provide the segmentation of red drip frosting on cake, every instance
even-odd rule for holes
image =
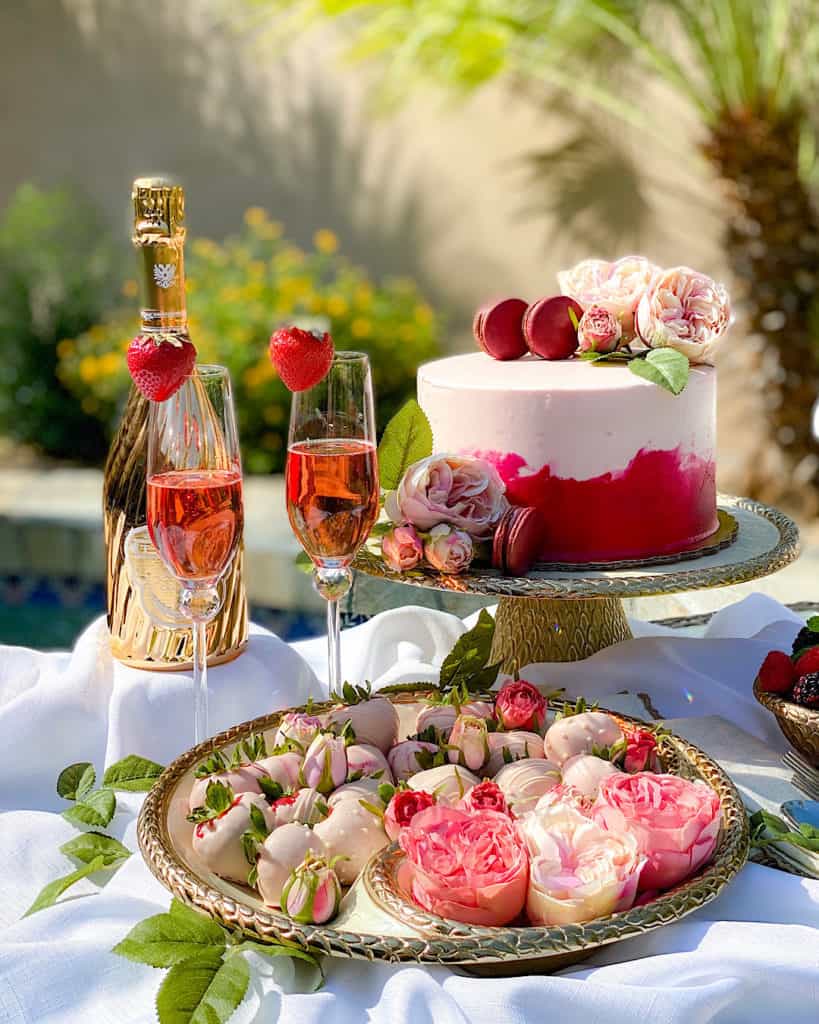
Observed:
[[[548,362],[532,359],[500,363],[480,353],[442,359],[418,369],[418,398],[432,425],[435,452],[473,453],[496,464],[513,504],[537,507],[542,517],[541,557],[547,561],[590,562],[644,557],[681,551],[710,535],[717,528],[715,462],[716,373],[711,367],[692,367],[687,389],[677,397],[631,373],[625,366],[592,367],[579,361]]]

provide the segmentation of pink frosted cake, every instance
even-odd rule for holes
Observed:
[[[543,518],[542,558],[548,561],[588,562],[647,557],[681,551],[713,533],[717,527],[715,471],[716,371],[708,365],[692,366],[686,390],[676,396],[619,366],[590,367],[578,360],[546,361],[529,356],[515,361],[497,361],[482,352],[441,359],[418,368],[418,399],[431,424],[435,451],[478,455],[496,464],[512,504],[537,507]]]

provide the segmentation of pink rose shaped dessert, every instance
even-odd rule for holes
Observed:
[[[626,748],[623,767],[626,772],[634,773],[646,770],[659,771],[661,766],[657,751],[658,747],[657,738],[653,732],[637,727],[624,729],[626,744]]]
[[[471,535],[462,530],[454,529],[450,526],[442,523],[431,530],[424,545],[424,555],[429,565],[438,571],[453,575],[466,571],[472,562],[474,552]]]
[[[648,861],[642,873],[640,884],[641,889],[669,889],[691,875],[713,857],[721,827],[721,805],[715,792],[704,782],[694,782],[672,775],[643,772],[634,775],[624,774],[612,775],[602,780],[593,813],[594,819],[609,831],[620,833],[630,831],[636,835],[641,852]]]
[[[296,788],[300,783],[300,775],[303,758],[303,754],[293,751],[280,754],[275,754],[262,759],[259,763],[265,774],[285,790]]]
[[[314,832],[323,844],[341,883],[345,885],[352,885],[372,855],[389,843],[380,815],[364,806],[372,801],[347,799],[335,804],[329,817],[315,826]]]
[[[395,782],[405,781],[419,771],[424,769],[423,761],[434,756],[439,751],[439,747],[436,743],[414,740],[406,740],[395,745],[390,751],[387,758]]]
[[[308,854],[300,865],[294,869],[283,888],[281,896],[281,909],[292,919],[302,923],[313,924],[322,924],[336,916],[341,900],[341,887],[335,872],[326,859],[321,855]]]
[[[524,680],[505,683],[498,692],[495,703],[495,714],[502,730],[524,730],[532,732],[541,732],[545,721],[547,706],[546,699],[535,686]]]
[[[507,803],[505,795],[496,782],[486,779],[468,791],[457,805],[458,809],[462,810],[468,813],[487,810],[512,816],[512,813]]]
[[[355,743],[347,746],[346,750],[347,762],[347,781],[355,781],[359,778],[368,777],[376,777],[379,782],[393,782],[393,776],[387,760],[382,752],[376,747],[370,744]]]
[[[615,315],[600,305],[592,305],[587,308],[580,320],[577,335],[579,352],[596,352],[602,354],[607,354],[615,351],[619,348],[622,338],[622,328],[620,322]]]
[[[505,487],[495,467],[480,459],[464,456],[445,454],[429,456],[409,467],[395,491],[388,494],[384,504],[388,517],[394,522],[411,524],[420,530],[427,531],[444,522],[481,540],[491,536],[493,527],[506,507]]]
[[[346,781],[348,768],[345,740],[330,733],[319,733],[311,743],[305,754],[301,774],[304,786],[315,789],[326,795]]]
[[[381,544],[382,554],[385,561],[393,570],[401,572],[413,569],[418,565],[424,554],[423,544],[413,525],[399,525],[392,529],[383,536]]]
[[[713,364],[715,347],[731,322],[730,300],[726,289],[707,276],[685,267],[676,267],[662,272],[643,296],[638,306],[635,321],[637,332],[644,343],[651,348],[669,347],[682,353],[693,363]]]
[[[592,799],[596,798],[601,781],[606,777],[613,774],[619,774],[620,770],[608,760],[589,754],[580,754],[567,759],[563,764],[561,768],[563,784],[573,789],[584,796]]]
[[[460,714],[456,719],[448,740],[448,756],[451,763],[460,765],[474,772],[479,772],[489,756],[488,737],[486,721],[475,716]]]
[[[328,716],[329,724],[339,730],[349,721],[355,734],[356,742],[363,744],[371,744],[386,755],[397,740],[399,723],[397,709],[386,697],[372,696],[357,703],[349,704],[333,709]]]
[[[580,754],[590,754],[598,750],[602,751],[624,742],[623,734],[617,722],[607,713],[596,711],[590,711],[568,715],[555,721],[546,732],[544,743],[545,756],[560,765],[570,757]]]
[[[279,747],[288,742],[295,743],[303,752],[323,726],[319,717],[299,712],[289,712],[282,717],[274,738],[274,746]]]
[[[401,831],[399,842],[406,855],[405,875],[412,898],[423,908],[442,917],[481,926],[501,926],[513,921],[521,912],[525,903],[528,877],[528,856],[511,819],[505,815],[489,811],[466,813],[457,809],[435,806],[416,815],[409,826]]]
[[[410,824],[416,814],[436,804],[435,796],[425,791],[408,789],[396,791],[387,806],[384,816],[384,826],[386,833],[390,840],[396,840],[402,828]]]
[[[322,841],[315,831],[306,825],[292,822],[276,828],[269,834],[260,848],[257,863],[257,886],[265,904],[276,907],[280,906],[282,891],[291,874],[304,860],[308,854],[321,854],[325,852]]]
[[[423,790],[432,793],[440,804],[454,806],[463,798],[467,791],[479,783],[479,778],[466,768],[451,764],[446,764],[422,771],[412,776],[408,781],[408,786],[414,790]]]
[[[495,775],[494,781],[503,793],[514,815],[519,818],[534,808],[540,798],[560,782],[560,772],[556,765],[544,759],[525,758],[503,766]]]
[[[530,814],[520,826],[530,852],[530,876],[526,904],[527,916],[532,924],[564,926],[583,922],[629,908],[633,905],[645,860],[641,855],[636,837],[630,833],[611,833],[578,811],[562,807],[553,807]]]
[[[489,777],[495,777],[500,770],[506,765],[522,759],[545,759],[543,739],[538,733],[520,730],[508,732],[496,732],[488,734],[489,758],[484,768],[484,774]]]

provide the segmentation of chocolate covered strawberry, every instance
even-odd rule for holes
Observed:
[[[126,353],[126,360],[132,380],[144,397],[152,401],[162,402],[171,397],[181,386],[193,370],[197,354],[194,345],[186,336],[167,333],[152,335],[138,335],[133,338]]]
[[[287,388],[293,392],[305,391],[319,383],[328,374],[335,353],[331,334],[305,330],[292,326],[278,329],[272,334],[269,345],[269,355],[272,363]]]

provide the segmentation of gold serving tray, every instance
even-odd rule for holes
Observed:
[[[231,728],[181,755],[165,770],[145,800],[138,821],[138,842],[150,870],[177,898],[261,942],[289,941],[331,956],[402,963],[445,964],[482,974],[512,975],[554,971],[590,956],[598,947],[627,939],[676,921],[714,899],[744,865],[748,854],[749,842],[746,812],[736,788],[720,767],[698,748],[677,736],[662,735],[659,750],[666,771],[707,782],[721,798],[724,825],[713,861],[692,878],[644,906],[575,926],[479,928],[429,914],[405,898],[396,877],[403,855],[395,843],[375,855],[346,895],[337,919],[323,926],[300,924],[264,904],[253,890],[218,878],[203,865],[190,846],[191,826],[185,819],[195,768],[212,750],[230,748],[253,732],[263,732],[269,741],[283,714],[286,709]],[[397,686],[383,691],[399,709],[400,735],[407,734],[427,690]],[[328,702],[311,709],[319,715],[334,706]],[[627,716],[613,714],[616,719],[652,726]],[[565,702],[553,699],[551,710],[560,710]]]

